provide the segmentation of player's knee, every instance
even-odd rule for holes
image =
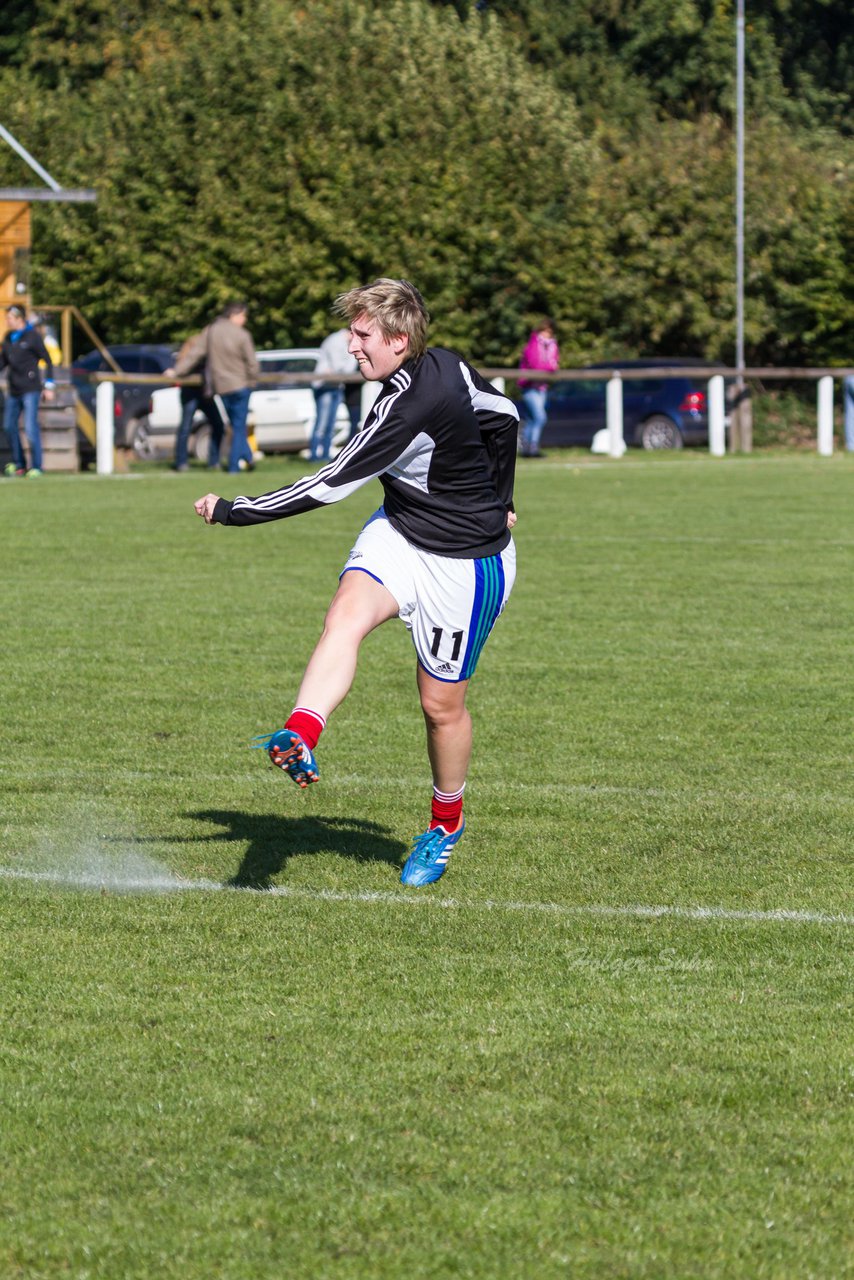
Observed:
[[[345,636],[349,637],[358,635],[359,631],[358,620],[352,609],[338,605],[333,602],[326,615],[323,628],[323,635],[327,637],[332,636]]]
[[[324,635],[345,638],[359,642],[375,625],[373,618],[361,607],[359,601],[347,596],[335,596],[328,610],[324,622]]]
[[[438,688],[427,687],[421,689],[421,707],[429,729],[440,729],[459,724],[469,717],[463,698],[457,691],[458,686],[444,686],[439,683]]]

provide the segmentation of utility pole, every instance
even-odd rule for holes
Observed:
[[[730,451],[752,452],[752,413],[744,375],[745,362],[744,339],[744,173],[745,25],[744,0],[738,0],[736,24],[736,280],[736,398],[730,433]]]

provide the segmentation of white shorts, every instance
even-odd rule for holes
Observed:
[[[492,627],[505,606],[515,580],[516,556],[512,539],[500,554],[478,559],[456,559],[417,549],[391,526],[381,507],[363,527],[340,576],[349,571],[364,572],[387,588],[398,603],[399,615],[411,633],[420,665],[434,678],[450,683],[470,679]]]

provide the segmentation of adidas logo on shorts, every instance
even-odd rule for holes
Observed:
[[[453,665],[449,663],[444,663],[436,668],[436,674],[454,674],[455,669]]]

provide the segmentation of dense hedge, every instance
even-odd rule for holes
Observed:
[[[686,0],[644,0],[614,6],[561,0],[475,6],[414,0],[150,0],[29,0],[3,34],[7,65],[0,77],[7,126],[64,185],[97,186],[98,206],[35,205],[34,295],[44,303],[74,301],[109,340],[178,339],[234,295],[249,297],[256,342],[286,345],[319,338],[330,328],[329,304],[337,291],[377,274],[406,274],[421,286],[434,315],[433,339],[456,344],[483,362],[514,362],[531,319],[541,311],[555,315],[566,362],[635,354],[696,355],[731,361],[734,341],[734,148],[730,114],[733,20],[729,4],[701,7]],[[803,67],[800,92],[784,78],[790,51],[770,42],[766,23],[757,28],[748,136],[747,343],[751,362],[845,363],[851,360],[852,143],[840,122],[839,48]],[[11,150],[0,150],[0,183],[30,183],[33,177]],[[823,21],[834,2],[798,6]]]

